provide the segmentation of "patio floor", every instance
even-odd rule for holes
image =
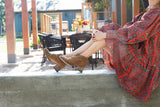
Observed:
[[[56,71],[53,68],[53,67],[55,64],[47,60],[43,66],[41,66],[42,56],[42,50],[38,50],[40,51],[34,51],[30,53],[30,57],[25,57],[25,56],[21,54],[22,55],[17,55],[17,63],[12,65],[7,63],[7,55],[3,53],[1,54],[0,55],[4,57],[0,57],[0,76],[9,75],[7,76],[12,75],[14,76],[19,75],[23,75],[24,73],[28,75],[33,75],[38,73],[39,75],[47,73],[52,74],[53,74],[57,75]],[[108,69],[103,62],[99,60],[96,68],[94,65],[94,70],[92,70],[92,67],[90,63],[88,62],[87,66],[84,70],[83,74],[86,73],[92,73],[90,74],[99,73],[103,73],[107,71],[108,71]],[[71,66],[69,66],[67,65],[64,69],[59,72],[62,74],[66,74],[64,75],[71,74],[81,74]],[[61,51],[59,51],[55,53],[64,53]],[[70,51],[68,47],[67,51],[68,50],[67,52]]]

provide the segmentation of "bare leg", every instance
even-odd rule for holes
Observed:
[[[102,41],[97,41],[92,44],[88,49],[87,47],[87,51],[86,49],[83,53],[80,54],[83,56],[88,58],[90,56],[97,51],[103,48],[105,48],[105,49],[111,56],[111,51],[110,53],[108,46],[107,48],[105,40],[100,40]]]
[[[68,54],[64,55],[65,57],[69,57],[75,55],[83,53],[85,51],[94,43],[92,39],[90,40],[84,44],[74,51]]]

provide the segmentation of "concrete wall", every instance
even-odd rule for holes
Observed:
[[[118,82],[115,74],[103,74],[91,75],[83,74],[81,75],[62,75],[54,76],[56,75],[34,76],[21,76],[17,77],[11,76],[0,77],[0,107],[160,107],[160,87],[153,92],[148,101],[144,103],[139,101],[133,97],[123,89],[120,86]]]

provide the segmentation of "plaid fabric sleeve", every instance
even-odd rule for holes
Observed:
[[[135,22],[131,25],[126,27],[125,25],[124,27],[117,30],[108,30],[106,34],[106,38],[115,39],[117,39],[126,44],[133,44],[141,42],[146,40],[152,36],[154,35],[150,35],[150,33],[153,29],[155,25],[156,27],[160,22],[160,15],[158,14],[150,17],[147,16],[149,15],[146,15],[142,16],[141,20]],[[156,22],[153,24],[151,23]]]

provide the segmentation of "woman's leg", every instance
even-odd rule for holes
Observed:
[[[97,41],[95,42],[82,53],[80,54],[83,56],[88,58],[90,56],[97,51],[103,48],[108,52],[108,54],[112,55],[111,54],[111,53],[108,47],[107,45],[106,47],[106,43],[105,40],[100,40],[102,41]]]
[[[75,55],[81,54],[82,53],[86,50],[94,43],[92,39],[90,39],[90,40],[78,48],[72,52],[63,56],[68,57]]]
[[[92,43],[88,48],[85,49],[87,50],[85,50],[79,55],[68,57],[64,56],[60,56],[60,59],[65,63],[69,65],[73,65],[72,66],[76,65],[77,67],[77,71],[78,69],[81,73],[82,72],[84,68],[87,64],[88,58],[90,56],[97,51],[105,47],[106,47],[106,43],[105,40],[100,40],[102,41],[97,41]],[[109,48],[106,48],[108,52],[109,53],[110,53]]]

